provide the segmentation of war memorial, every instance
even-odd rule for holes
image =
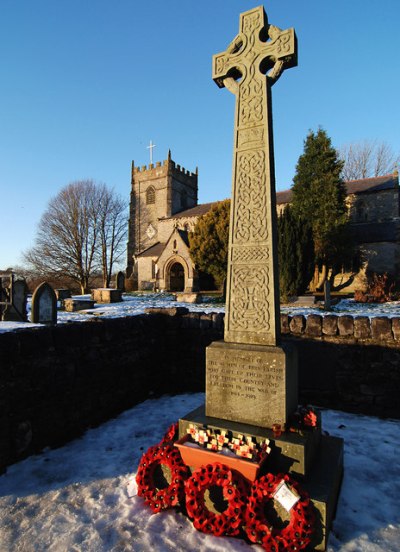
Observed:
[[[298,406],[297,352],[294,344],[282,344],[280,336],[279,293],[277,257],[275,187],[271,89],[285,70],[297,65],[297,44],[294,29],[282,30],[268,23],[264,8],[260,6],[240,15],[239,32],[226,50],[213,57],[213,79],[220,88],[226,88],[236,96],[231,210],[224,340],[212,343],[206,350],[206,392],[205,405],[189,413],[168,431],[161,443],[149,449],[142,457],[137,474],[138,493],[155,512],[182,504],[197,530],[218,535],[237,536],[262,545],[266,551],[303,550],[325,550],[331,523],[335,513],[343,470],[343,440],[322,434],[320,414],[312,406]]]

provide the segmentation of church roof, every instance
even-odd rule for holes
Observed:
[[[392,189],[398,186],[398,174],[390,174],[386,175],[377,177],[348,181],[345,183],[346,187],[347,194],[381,191],[382,190]]]
[[[151,246],[145,250],[138,254],[138,257],[157,257],[161,254],[165,247],[165,243],[163,243],[157,242],[157,243]]]
[[[347,195],[379,191],[392,189],[398,186],[398,174],[390,174],[388,175],[349,181],[344,182]],[[286,204],[291,202],[293,193],[291,189],[281,191],[276,193],[276,200],[277,204]]]
[[[214,202],[210,203],[200,204],[196,206],[181,212],[177,213],[170,217],[168,218],[173,219],[177,219],[185,217],[198,217],[203,215],[207,213],[211,208],[214,205],[219,202]]]
[[[283,190],[285,191],[276,192],[276,202],[279,206],[279,204],[283,204],[290,203],[292,200],[292,190]]]

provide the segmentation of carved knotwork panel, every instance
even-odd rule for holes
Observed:
[[[232,250],[232,261],[239,264],[258,263],[264,263],[269,260],[269,250],[268,246],[252,246],[248,247],[234,247]]]
[[[235,204],[234,242],[242,243],[266,241],[268,237],[267,218],[267,196],[265,183],[267,177],[266,173],[265,154],[263,151],[238,152],[237,159],[236,190]]]
[[[254,64],[249,68],[249,74],[250,78],[245,80],[247,81],[242,84],[239,90],[239,126],[253,125],[263,123],[264,117],[264,103],[263,84],[260,78],[256,76]]]
[[[260,332],[269,331],[270,327],[269,304],[268,300],[269,292],[269,279],[267,267],[253,266],[246,267],[240,266],[234,266],[232,270],[229,330]]]

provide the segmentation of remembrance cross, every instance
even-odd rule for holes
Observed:
[[[225,87],[236,95],[234,138],[232,197],[229,240],[226,311],[224,342],[231,342],[275,346],[279,340],[280,330],[279,295],[276,230],[276,209],[271,94],[271,87],[285,69],[297,65],[297,45],[294,29],[282,30],[268,23],[264,8],[261,6],[240,15],[239,33],[224,52],[213,56],[213,78],[219,87]]]

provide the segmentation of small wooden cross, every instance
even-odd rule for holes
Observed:
[[[224,338],[226,342],[274,345],[279,341],[280,331],[279,290],[277,256],[275,186],[271,95],[271,86],[278,80],[284,69],[297,65],[296,35],[293,29],[283,30],[268,24],[265,9],[261,6],[240,15],[239,33],[225,51],[213,57],[213,78],[218,86],[227,88],[236,95],[232,197],[228,260],[226,312]]]

